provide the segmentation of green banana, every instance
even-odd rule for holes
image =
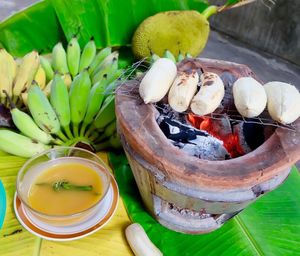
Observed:
[[[91,83],[89,75],[87,70],[83,70],[78,76],[76,76],[71,85],[70,90],[69,96],[70,104],[71,115],[71,119],[73,126],[73,132],[76,138],[79,134],[79,130],[78,132],[80,121],[81,123],[85,116],[88,103],[88,100],[91,87]]]
[[[55,74],[54,78],[51,84],[50,98],[50,102],[53,108],[56,113],[60,123],[69,138],[73,138],[72,134],[69,127],[71,119],[70,111],[69,96],[67,87],[59,74]]]
[[[8,95],[6,91],[4,91],[10,104],[10,111],[12,118],[13,121],[16,127],[25,135],[40,142],[45,144],[49,144],[53,139],[50,135],[41,130],[36,124],[30,115],[18,109],[12,101],[10,97]]]
[[[77,37],[73,37],[70,41],[67,48],[67,57],[68,67],[71,75],[74,77],[77,75],[79,70],[80,56],[81,51],[80,46],[78,42]]]
[[[39,128],[31,117],[31,116],[24,112],[16,108],[12,108],[14,109],[11,109],[11,113],[13,121],[16,126],[20,131],[22,133],[28,137],[32,139],[34,139],[44,144],[49,144],[53,139],[51,135],[45,132]]]
[[[184,60],[185,56],[181,53],[180,52],[177,58],[177,62],[182,62],[180,61]]]
[[[96,47],[95,43],[93,39],[91,39],[85,46],[82,53],[80,60],[79,68],[79,72],[80,72],[89,67],[93,61],[96,55]]]
[[[171,60],[175,63],[176,63],[176,59],[172,53],[168,50],[166,50],[164,54],[164,57],[170,59]]]
[[[193,58],[193,57],[190,53],[186,53],[186,58]]]
[[[15,78],[16,75],[17,65],[12,56],[4,49],[0,49],[0,94],[1,102],[4,103],[5,101],[6,96],[4,92],[2,91],[6,91],[10,97],[12,96],[12,92],[13,82]]]
[[[88,101],[87,111],[86,112],[81,129],[80,134],[82,136],[84,135],[85,129],[88,125],[92,123],[93,119],[96,115],[101,107],[102,103],[104,99],[104,94],[107,84],[107,78],[103,77],[103,79],[95,84],[93,86],[90,91]]]
[[[44,144],[37,141],[29,138],[25,136],[19,134],[6,129],[0,129],[0,149],[8,153],[23,157],[27,157],[27,158],[31,157],[36,154],[40,153],[50,148],[50,146],[44,145]]]
[[[54,73],[54,72],[48,59],[43,56],[40,56],[40,63],[45,72],[47,81],[49,81],[53,79]]]
[[[41,129],[47,133],[55,134],[59,134],[60,130],[60,124],[56,114],[44,93],[42,91],[37,85],[32,85],[28,93],[28,100],[27,98],[28,107],[33,118],[35,122]]]
[[[113,52],[106,57],[105,58],[94,70],[92,73],[90,73],[92,77],[102,69],[106,66],[113,62],[113,60],[118,60],[119,53],[116,51]]]
[[[95,127],[98,129],[102,129],[104,128],[111,122],[115,119],[115,105],[114,98],[115,100],[115,95],[109,95],[105,100],[102,107],[101,108],[94,120],[93,125]]]
[[[32,51],[24,56],[20,65],[16,76],[13,88],[13,94],[15,97],[19,97],[22,92],[24,92],[30,87],[36,73],[39,67],[39,62],[40,64],[38,52],[34,51]]]
[[[105,48],[104,48],[100,51],[98,53],[95,57],[90,66],[89,67],[89,74],[90,74],[94,73],[97,68],[102,62],[105,58],[111,54],[111,48],[109,47]]]
[[[115,57],[106,62],[101,65],[101,68],[98,69],[97,74],[96,72],[93,76],[92,74],[92,82],[95,83],[101,80],[104,75],[105,75],[109,78],[115,74],[118,69],[118,58]]]
[[[58,42],[54,47],[52,51],[52,66],[54,69],[54,71],[56,71],[62,74],[65,74],[69,72],[67,63],[67,59],[66,52],[61,42]]]

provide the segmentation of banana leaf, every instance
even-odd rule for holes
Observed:
[[[195,9],[201,12],[208,6],[207,0],[121,0],[96,0],[92,1],[88,0],[76,0],[72,1],[64,0],[51,0],[63,30],[68,40],[73,36],[78,34],[80,43],[83,45],[92,37],[94,37],[97,47],[101,48],[108,45],[113,46],[123,46],[130,45],[133,33],[137,26],[146,18],[158,12],[170,10],[178,10]]]
[[[0,24],[0,44],[15,56],[22,56],[34,49],[40,52],[50,52],[55,44],[59,41],[64,41],[64,35],[53,8],[50,3],[46,1],[42,1],[14,15],[1,23]]]
[[[262,197],[224,225],[219,229],[211,233],[202,235],[186,235],[169,230],[156,222],[146,211],[142,203],[140,195],[130,168],[124,154],[109,153],[109,158],[114,170],[115,176],[117,180],[122,198],[125,203],[128,213],[133,222],[137,222],[141,224],[154,244],[167,256],[202,255],[222,255],[226,256],[239,255],[274,255],[278,256],[283,255],[299,255],[300,249],[300,190],[298,189],[300,185],[300,173],[294,168],[285,183],[275,190]]]

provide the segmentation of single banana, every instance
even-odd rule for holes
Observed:
[[[17,65],[13,57],[4,49],[0,49],[0,94],[1,102],[3,103],[6,97],[4,91],[6,91],[10,98],[12,96],[12,92],[13,82],[15,78],[17,70]]]
[[[54,70],[62,74],[62,75],[67,73],[69,72],[68,68],[66,52],[61,42],[58,42],[54,47],[52,51],[52,66]]]
[[[174,55],[168,50],[166,50],[163,57],[166,58],[170,59],[172,61],[176,64],[176,59]]]
[[[177,58],[177,62],[180,62],[185,59],[185,56],[181,53],[180,52]]]
[[[0,129],[0,149],[8,153],[22,157],[24,157],[29,158],[50,148],[50,146],[45,145],[35,140],[11,131],[6,129]]]
[[[53,139],[50,134],[48,134],[39,128],[31,117],[31,116],[26,113],[22,111],[21,111],[15,107],[11,109],[11,113],[13,121],[16,126],[20,131],[23,134],[30,138],[38,141],[44,144],[49,144]]]
[[[104,99],[104,94],[107,84],[106,78],[103,78],[102,80],[93,85],[93,86],[90,91],[88,101],[87,111],[83,120],[83,124],[81,128],[80,135],[83,136],[85,131],[85,129],[88,125],[92,123],[93,119],[99,111],[101,107],[102,103]]]
[[[69,96],[67,87],[59,74],[55,74],[53,81],[51,84],[50,101],[51,104],[59,120],[60,124],[64,129],[66,132],[69,138],[73,137],[70,131],[69,125],[71,120],[70,111]]]
[[[111,54],[111,48],[109,47],[105,48],[102,49],[102,50],[98,52],[94,59],[89,67],[89,74],[92,74],[102,62],[105,58]]]
[[[296,87],[287,83],[275,81],[265,83],[264,88],[267,95],[267,105],[268,111],[271,117],[275,120],[283,124],[289,124],[293,122],[299,118],[300,114],[300,93]]]
[[[220,104],[224,96],[225,92],[223,81],[221,79],[217,74],[209,72],[204,72],[200,77],[201,82],[201,86],[199,91],[198,92],[193,98],[190,106],[193,113],[194,113],[201,116],[204,115],[209,114],[216,110]]]
[[[149,238],[141,225],[137,223],[133,223],[126,228],[125,233],[128,242],[131,248],[135,255],[136,256],[161,256],[163,255],[159,249],[153,244]]]
[[[44,93],[42,91],[37,85],[32,85],[28,93],[28,107],[33,118],[35,122],[41,129],[47,133],[56,134],[60,133],[60,124],[56,114]]]
[[[153,64],[142,80],[139,87],[139,93],[145,104],[157,102],[161,100],[167,93],[173,82],[176,77],[177,72],[177,68],[174,62],[166,58],[160,58]]]
[[[197,90],[197,86],[199,81],[199,77],[198,73],[194,70],[190,71],[183,72],[183,71],[178,72],[178,74],[171,87],[168,94],[168,102],[172,109],[173,109],[178,112],[183,112],[187,110],[189,106],[191,101],[195,94]]]
[[[255,117],[261,114],[265,108],[267,104],[267,96],[263,86],[257,81],[251,77],[242,77],[237,80],[233,85],[232,89],[233,93],[234,103],[238,111],[242,116],[250,118]]]
[[[90,73],[92,77],[94,77],[96,73],[97,73],[105,67],[109,65],[114,61],[117,61],[119,56],[119,53],[116,51],[113,52],[106,57],[105,58],[95,69],[92,73]]]
[[[83,120],[85,116],[88,103],[89,95],[91,87],[91,83],[88,71],[84,70],[77,76],[76,76],[71,85],[69,95],[70,105],[71,115],[71,119],[73,126],[73,132],[76,138],[79,134],[79,125]]]
[[[115,105],[114,98],[115,100],[115,95],[109,95],[104,102],[103,105],[98,113],[95,118],[93,123],[94,124],[92,125],[98,129],[102,129],[104,128],[111,122],[115,119]]]
[[[47,81],[49,81],[53,79],[54,73],[54,72],[49,61],[46,57],[42,56],[40,56],[40,63],[45,72]]]
[[[111,79],[117,71],[118,69],[118,58],[114,58],[109,61],[110,62],[103,63],[103,64],[99,70],[92,76],[92,82],[93,84],[98,82],[98,81],[102,80],[103,76],[107,76],[107,78]]]
[[[81,51],[80,46],[78,42],[77,37],[73,37],[70,41],[67,48],[67,57],[68,67],[71,75],[74,77],[77,75],[79,70],[80,56]]]
[[[44,70],[41,65],[40,65],[35,75],[34,79],[38,85],[39,85],[41,89],[44,89],[46,85],[46,74]]]
[[[30,87],[36,73],[39,67],[40,61],[40,59],[38,53],[39,52],[33,51],[24,56],[22,61],[18,69],[13,88],[13,94],[15,97],[19,97],[22,92],[24,92]]]
[[[95,43],[93,39],[91,39],[85,46],[81,55],[79,67],[79,72],[80,72],[89,67],[93,61],[96,55],[96,47]]]

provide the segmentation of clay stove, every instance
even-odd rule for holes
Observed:
[[[260,146],[251,152],[242,156],[228,160],[214,161],[205,160],[190,156],[170,143],[156,122],[159,114],[156,108],[152,104],[145,105],[139,96],[138,91],[139,79],[126,82],[117,92],[116,99],[116,111],[118,128],[126,154],[145,205],[148,210],[159,223],[175,231],[193,234],[210,232],[218,228],[226,221],[238,213],[263,194],[274,189],[282,183],[289,174],[291,165],[300,159],[300,119],[294,123],[295,131],[279,128]],[[194,59],[183,62],[179,68],[184,68],[188,65],[193,65],[206,71],[210,71],[219,74],[230,73],[237,77],[248,76],[256,77],[249,68],[243,65],[221,61],[205,59]]]

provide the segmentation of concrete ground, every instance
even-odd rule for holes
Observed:
[[[244,64],[248,66],[257,74],[259,78],[265,82],[274,80],[286,82],[293,84],[300,89],[300,67],[274,56],[260,51],[250,46],[235,40],[224,34],[215,31],[211,31],[208,43],[201,55],[201,57],[226,60]],[[11,1],[7,0],[0,0],[0,21],[13,13],[35,2],[34,0],[15,0]],[[297,165],[300,170],[300,161]]]

